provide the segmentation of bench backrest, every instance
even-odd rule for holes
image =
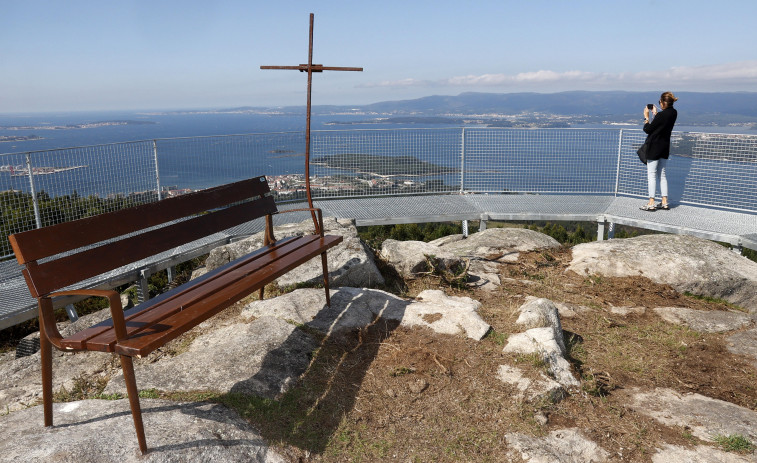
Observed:
[[[229,228],[276,212],[276,206],[265,177],[261,176],[147,204],[11,235],[9,239],[18,262],[26,267],[23,273],[32,296],[36,298],[81,281]]]

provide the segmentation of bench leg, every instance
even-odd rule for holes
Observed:
[[[329,283],[328,276],[327,253],[323,252],[321,256],[323,271],[323,276],[326,298],[326,302],[328,307],[332,306],[331,305],[330,300]]]
[[[264,298],[264,289],[262,286],[259,291],[259,300],[263,300]]]
[[[41,362],[42,385],[43,397],[44,426],[48,427],[53,425],[53,410],[52,371],[52,345],[45,332],[44,323],[40,323],[40,340]]]
[[[140,451],[143,455],[147,452],[147,448],[138,393],[133,365],[132,358],[128,356],[120,355],[121,362],[133,419],[138,441]]]

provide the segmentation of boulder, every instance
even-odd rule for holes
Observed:
[[[714,462],[723,463],[747,463],[756,461],[753,457],[725,451],[708,446],[702,445],[690,448],[665,444],[656,453],[652,455],[652,463],[710,463]]]
[[[559,314],[556,305],[548,299],[542,298],[536,298],[528,301],[520,307],[520,314],[515,323],[527,329],[548,327],[554,331],[554,337],[559,347],[561,355],[566,355],[566,347],[564,343],[564,337]]]
[[[181,403],[150,399],[141,399],[148,452],[144,457],[139,451],[128,400],[91,400],[54,404],[54,427],[44,428],[42,406],[37,406],[0,417],[0,439],[3,443],[0,462],[30,462],[125,463],[202,462],[235,462],[282,463],[287,461],[268,447],[257,432],[235,412],[219,404],[197,403]]]
[[[547,235],[535,231],[522,228],[490,228],[470,235],[465,240],[452,240],[441,245],[442,249],[460,257],[475,258],[483,258],[502,262],[517,260],[518,252],[523,252],[549,248],[556,248],[561,246],[559,242]]]
[[[746,356],[751,359],[753,365],[757,369],[757,328],[752,328],[752,329],[735,333],[726,338],[726,346],[729,352],[740,355]]]
[[[247,305],[241,315],[245,320],[268,315],[304,324],[321,332],[329,334],[358,329],[368,325],[377,317],[389,320],[399,321],[402,326],[425,326],[439,333],[466,336],[480,341],[491,327],[477,314],[481,304],[471,298],[448,296],[439,290],[427,290],[422,292],[414,299],[401,298],[381,290],[343,287],[330,292],[331,307],[326,306],[325,293],[320,289],[299,289],[276,298],[262,301],[254,301]]]
[[[741,312],[729,311],[709,311],[675,307],[660,307],[653,310],[664,320],[673,324],[686,326],[695,331],[713,333],[738,330],[751,324],[753,319],[747,314]]]
[[[404,278],[412,279],[432,270],[428,263],[429,257],[434,257],[440,270],[449,271],[464,265],[463,259],[432,244],[420,241],[401,241],[388,239],[383,242],[380,256],[390,265],[395,268],[398,274]]]
[[[511,433],[504,435],[509,449],[508,455],[509,459],[520,459],[527,463],[596,463],[608,461],[609,453],[592,441],[588,439],[576,428],[550,431],[545,437],[535,437],[517,433]]]
[[[640,307],[612,306],[612,304],[609,308],[610,313],[626,317],[632,315],[642,315],[646,313],[646,307]]]
[[[552,403],[556,403],[567,397],[567,393],[561,385],[552,379],[540,372],[535,380],[524,375],[521,369],[507,365],[501,365],[498,370],[498,378],[502,381],[513,386],[517,391],[515,396],[516,400],[538,400],[542,399]]]
[[[324,232],[331,235],[341,235],[344,241],[327,252],[330,283],[333,287],[346,286],[372,287],[383,284],[384,280],[375,264],[373,254],[358,236],[354,221],[324,217]],[[213,249],[206,260],[206,271],[214,270],[222,265],[256,250],[263,245],[264,233],[260,232],[243,240]],[[319,256],[280,277],[276,282],[281,286],[287,286],[299,283],[317,283],[322,281],[322,264]],[[313,233],[313,221],[308,219],[300,223],[283,225],[275,227],[274,234],[277,239]]]
[[[567,352],[558,310],[554,303],[548,299],[528,297],[527,302],[520,307],[520,314],[516,324],[526,328],[526,332],[510,335],[502,352],[508,353],[527,354],[539,354],[547,365],[549,373],[560,384],[565,387],[579,386],[580,382],[573,375],[570,364],[565,358]]]
[[[209,390],[221,392],[235,392],[273,398],[286,391],[306,369],[310,362],[310,354],[318,345],[316,340],[290,323],[278,318],[267,316],[258,319],[251,323],[236,323],[198,336],[186,351],[174,357],[160,359],[156,362],[134,367],[140,389],[155,389],[164,391],[185,392],[201,390]],[[123,376],[119,371],[108,384],[104,392],[126,394]]]
[[[464,240],[466,237],[462,234],[452,234],[454,235],[449,235],[430,241],[429,244],[440,247],[446,244],[458,241]]]
[[[482,289],[488,291],[496,291],[501,284],[502,281],[499,275],[499,265],[495,262],[477,259],[471,260],[468,270],[468,278],[467,285],[472,288]]]
[[[591,311],[589,307],[581,305],[567,303],[553,302],[557,309],[559,314],[560,318],[574,318]],[[534,296],[527,296],[525,300],[530,301],[528,300]]]
[[[429,242],[385,240],[382,246],[381,255],[404,278],[415,278],[421,273],[429,271],[426,256],[434,256],[443,270],[455,269],[470,262],[468,270],[470,286],[492,290],[501,284],[497,263],[516,261],[520,252],[549,248],[560,247],[559,242],[544,234],[530,230],[519,228],[492,228],[472,234],[465,238],[461,235],[452,235]]]
[[[686,235],[664,235],[660,234],[579,244],[573,247],[573,259],[568,269],[582,275],[602,275],[611,277],[644,276],[657,283],[669,285],[679,291],[717,298],[721,298],[745,308],[751,313],[757,313],[757,263],[737,254],[714,242]]]
[[[550,327],[543,328],[533,328],[521,333],[511,335],[508,339],[503,351],[504,353],[525,354],[539,354],[547,365],[548,370],[551,376],[564,387],[570,387],[579,386],[580,382],[572,375],[570,363],[564,357],[565,354],[555,336],[555,331]]]
[[[706,441],[717,435],[729,436],[734,435],[740,435],[752,442],[757,442],[757,412],[725,401],[714,399],[698,394],[690,393],[682,394],[670,389],[659,388],[649,391],[634,388],[627,391],[630,407],[636,411],[652,418],[667,426],[688,427],[694,436]]]

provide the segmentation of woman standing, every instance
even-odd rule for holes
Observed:
[[[654,211],[658,209],[669,210],[668,197],[668,185],[666,175],[666,165],[670,154],[671,134],[677,118],[677,112],[673,105],[677,98],[670,92],[663,92],[659,101],[661,112],[653,105],[651,109],[655,118],[650,122],[649,107],[644,107],[644,117],[645,123],[643,128],[644,132],[648,134],[647,165],[649,202],[639,209],[647,211]],[[655,204],[656,186],[659,178],[662,201],[657,207]]]

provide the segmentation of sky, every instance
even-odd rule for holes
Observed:
[[[757,91],[757,0],[646,0],[626,1],[610,0],[376,1],[132,0],[128,1],[50,0],[0,0],[0,113],[107,110],[187,109],[305,105],[306,75],[292,70],[261,70],[260,65],[296,65],[307,62],[309,13],[315,13],[314,64],[365,68],[363,72],[327,71],[313,76],[312,104],[362,105],[382,101],[476,92],[508,93],[525,92],[551,93],[572,90],[677,91]]]

